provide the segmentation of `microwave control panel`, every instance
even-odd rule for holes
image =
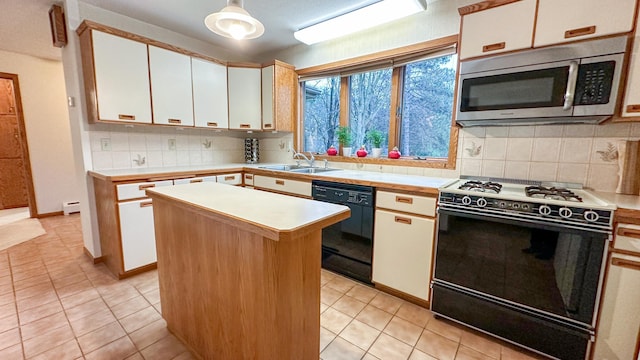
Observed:
[[[609,103],[613,80],[615,65],[615,61],[607,61],[605,62],[582,64],[579,67],[575,96],[574,105],[592,105],[605,104]]]

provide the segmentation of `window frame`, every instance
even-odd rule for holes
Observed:
[[[453,35],[412,45],[354,58],[317,66],[296,70],[299,77],[304,78],[341,75],[340,108],[339,122],[340,126],[347,126],[349,121],[349,73],[360,70],[366,71],[376,67],[382,68],[386,65],[390,68],[395,61],[400,62],[404,60],[429,55],[443,49],[454,47],[453,53],[458,55],[458,35]],[[429,158],[425,160],[415,160],[410,156],[404,156],[399,159],[377,158],[366,157],[362,158],[337,156],[329,156],[325,154],[313,154],[318,159],[325,159],[336,162],[359,163],[447,169],[455,169],[458,145],[459,127],[455,122],[455,110],[457,103],[457,98],[459,63],[458,57],[455,81],[448,158]],[[397,66],[392,68],[391,89],[391,102],[389,120],[388,145],[390,150],[399,143],[401,120],[397,113],[402,100],[402,85],[404,74],[404,66]],[[302,148],[304,125],[304,94],[302,80],[299,84],[299,106],[297,126],[294,133],[294,142],[298,148]]]

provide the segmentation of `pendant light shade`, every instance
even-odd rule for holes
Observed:
[[[228,0],[227,5],[219,12],[208,15],[204,21],[208,29],[217,34],[225,37],[237,39],[253,39],[261,36],[264,32],[264,27],[262,23],[250,15],[243,7],[243,0]]]

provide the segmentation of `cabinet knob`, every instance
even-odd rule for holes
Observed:
[[[640,104],[630,104],[632,105],[627,105],[626,110],[626,112],[631,113],[635,113],[640,112]]]
[[[135,120],[136,117],[134,115],[124,114],[118,114],[118,119],[123,120]]]
[[[411,225],[412,221],[410,218],[401,217],[399,216],[395,216],[395,222],[404,224]]]
[[[586,27],[569,30],[565,31],[564,38],[570,38],[587,35],[596,33],[596,25]]]
[[[499,42],[501,43],[497,43],[486,45],[485,44],[482,48],[482,52],[487,52],[499,50],[503,49],[506,47],[506,43],[504,42]]]
[[[409,204],[413,204],[413,198],[407,197],[396,196],[396,202],[400,203]]]

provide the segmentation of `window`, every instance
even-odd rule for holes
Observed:
[[[446,55],[408,64],[403,69],[404,75],[403,79],[401,120],[399,148],[402,154],[413,156],[437,158],[444,158],[448,157],[454,94],[456,55]]]
[[[350,126],[353,141],[351,145],[358,148],[364,144],[369,151],[372,147],[367,134],[372,130],[376,130],[380,131],[384,134],[388,134],[391,94],[391,80],[392,70],[389,68],[380,70],[365,72],[353,75],[349,79],[349,128]]]
[[[365,161],[381,162],[386,161],[386,153],[393,147],[398,147],[408,165],[453,168],[455,159],[456,143],[457,129],[452,126],[453,104],[457,63],[455,48],[456,37],[453,36],[381,54],[379,58],[374,55],[298,71],[301,79],[303,117],[302,122],[302,148],[306,151],[322,154],[331,146],[338,146],[335,133],[340,126],[347,126],[351,130],[352,140],[350,145],[357,148],[364,145],[369,152],[374,146],[371,138],[373,133],[383,134],[382,159]]]
[[[340,76],[330,77],[306,81],[302,85],[302,94],[304,94],[304,151],[323,153],[333,144],[337,145],[335,133],[339,125],[340,105],[339,101],[340,91]]]

